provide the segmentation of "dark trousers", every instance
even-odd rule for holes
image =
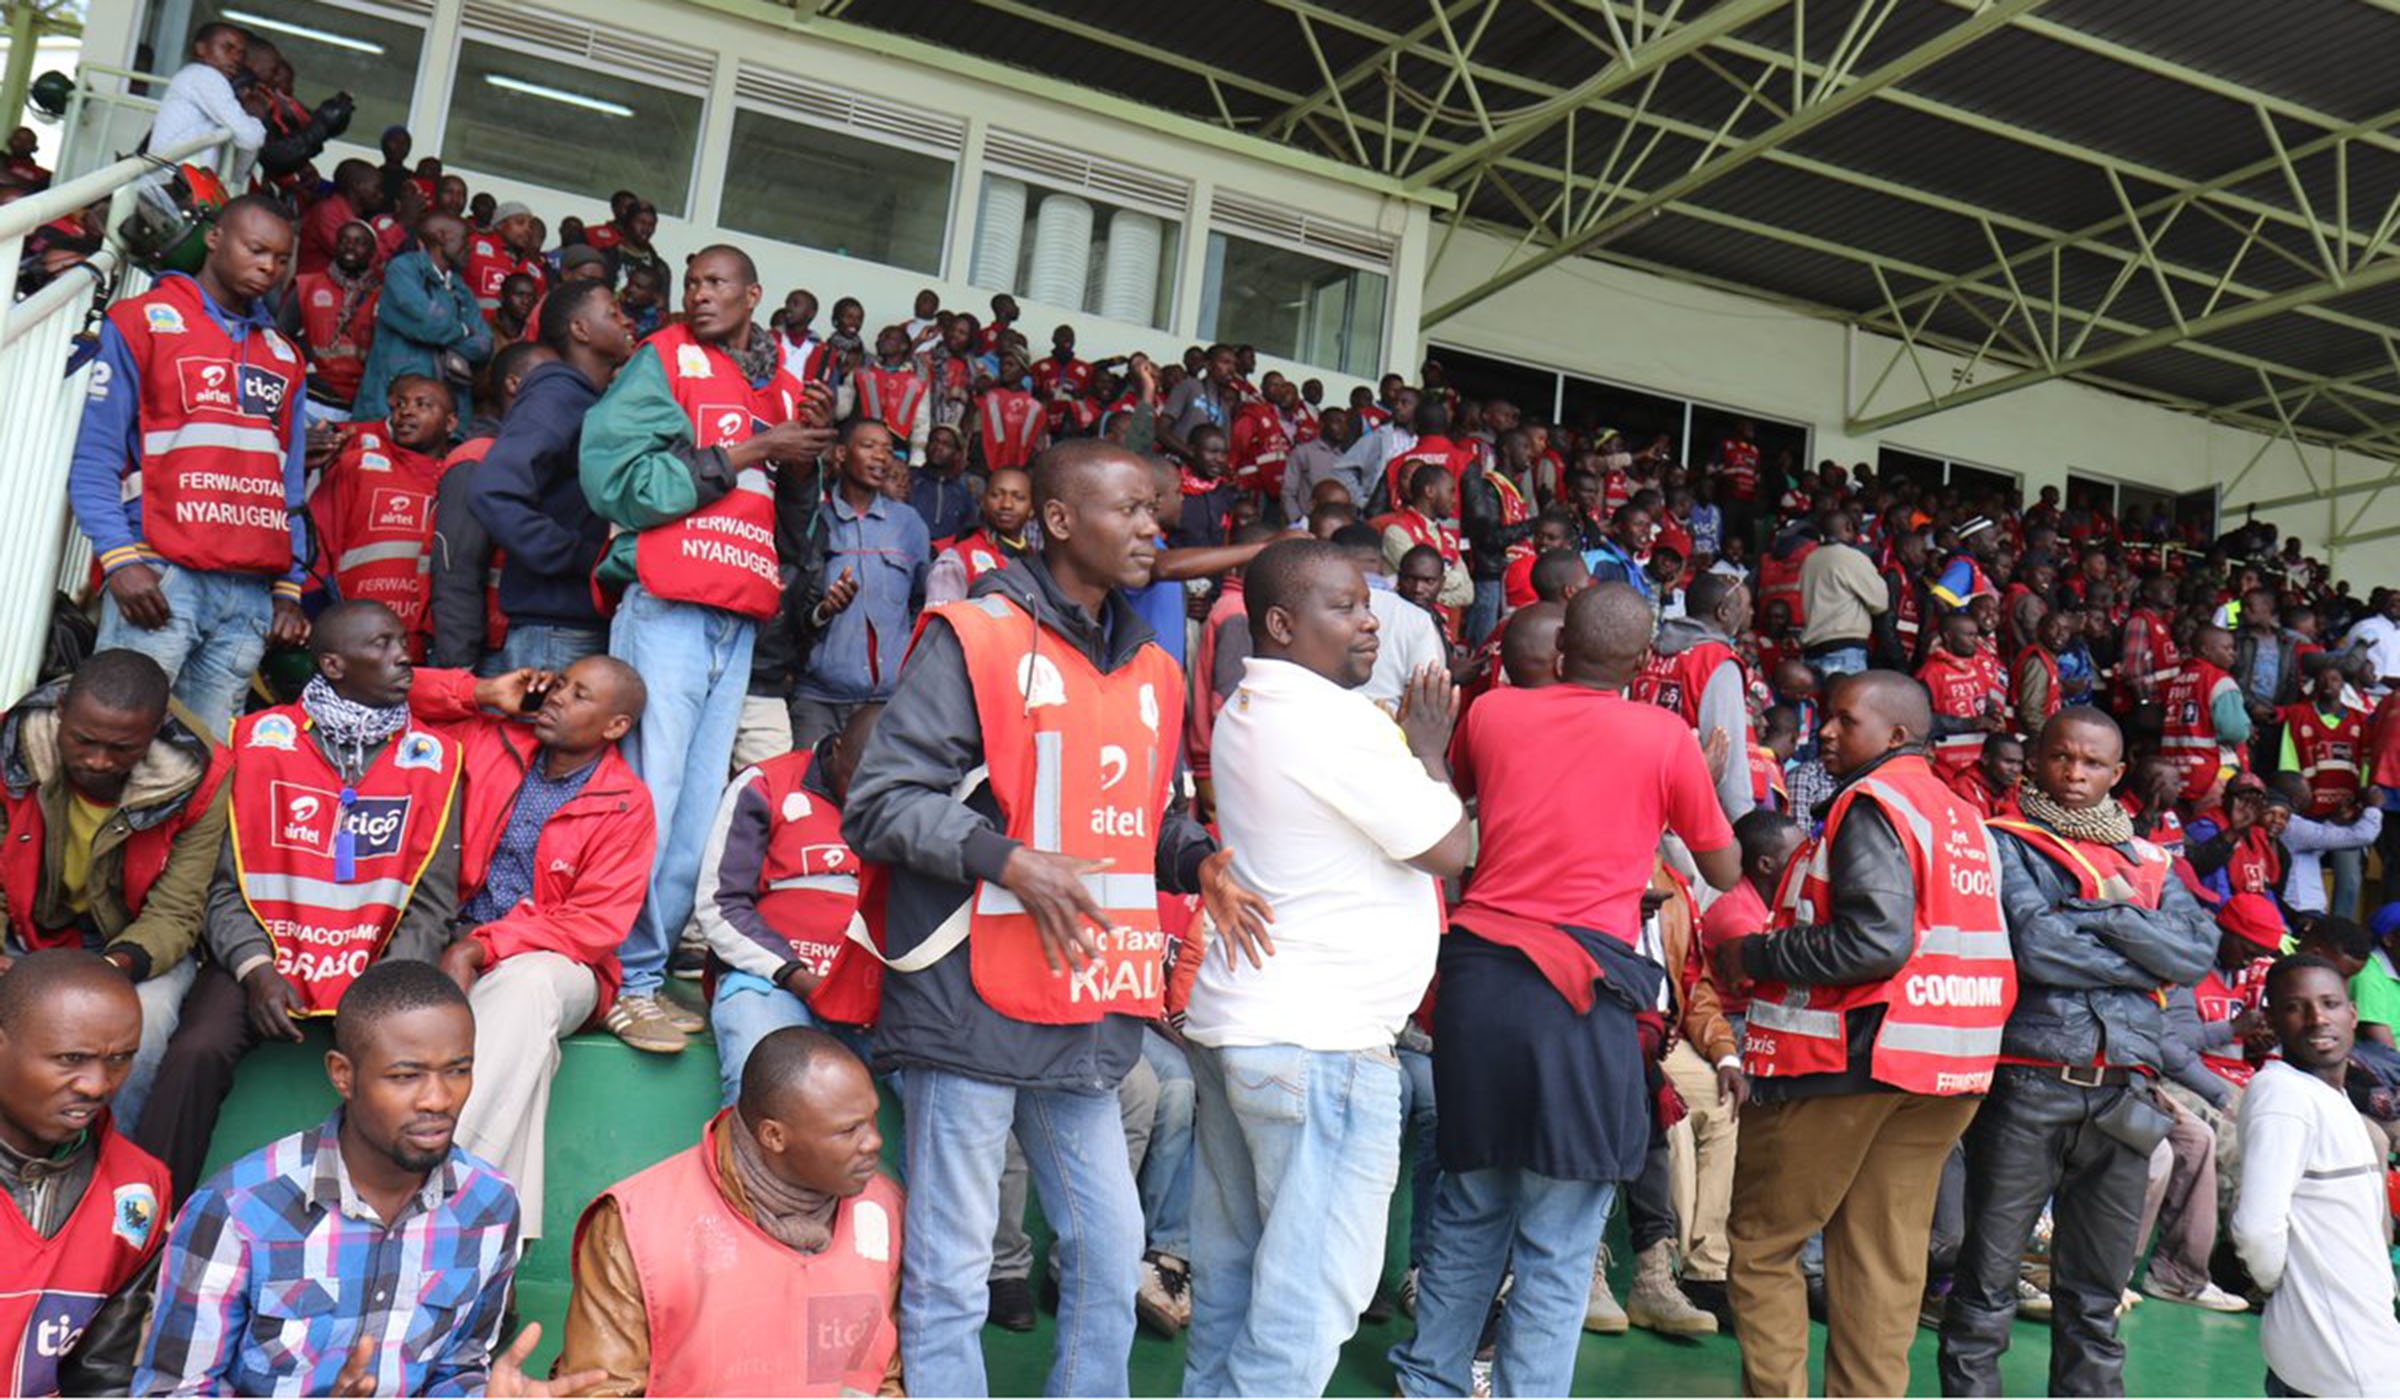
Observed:
[[[236,1065],[260,1040],[248,1019],[246,996],[238,981],[214,963],[202,967],[183,1003],[180,1022],[167,1047],[148,1102],[133,1137],[137,1144],[158,1158],[170,1171],[175,1205],[179,1206],[199,1184],[222,1103],[231,1089]]]
[[[2106,1134],[2095,1121],[2124,1095],[2148,1093],[2144,1085],[2083,1088],[2033,1071],[2001,1066],[1991,1093],[1966,1134],[1965,1233],[1939,1342],[1939,1378],[1944,1396],[2000,1396],[2000,1359],[2008,1347],[2021,1259],[2045,1203],[2052,1203],[2051,1294],[2053,1305],[2049,1395],[2122,1396],[2123,1345],[2117,1335],[2117,1310],[2135,1262],[2149,1156]]]
[[[1674,1202],[1670,1152],[1663,1134],[1656,1137],[1646,1156],[1641,1174],[1624,1191],[1630,1247],[1637,1256],[1654,1244],[1676,1238],[1678,1231],[1678,1218]]]

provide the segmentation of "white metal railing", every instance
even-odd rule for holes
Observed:
[[[75,337],[83,329],[96,287],[115,274],[114,296],[121,298],[147,289],[149,277],[125,261],[114,232],[131,208],[135,190],[159,169],[159,160],[133,156],[0,208],[0,266],[12,280],[7,299],[0,299],[0,542],[0,673],[0,706],[13,705],[35,682],[48,634],[53,596],[61,589],[80,599],[90,548],[70,519],[66,499],[67,476],[90,367],[66,373]],[[53,220],[72,215],[105,198],[109,203],[107,242],[86,262],[61,274],[32,296],[14,301],[12,283],[27,236]],[[182,161],[227,142],[222,130],[157,154],[160,160]]]
[[[61,150],[57,164],[59,179],[73,178],[105,167],[136,148],[150,129],[168,78],[136,70],[84,61],[77,68],[76,83],[61,118]],[[135,88],[144,88],[148,95],[136,95]]]

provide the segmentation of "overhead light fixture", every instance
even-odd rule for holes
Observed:
[[[562,89],[534,83],[499,74],[486,74],[485,81],[490,85],[503,90],[577,107],[615,117],[628,118],[635,116],[634,110],[621,104]]]
[[[379,55],[386,53],[385,45],[374,41],[328,31],[299,23],[278,19],[239,9],[227,9],[221,13],[224,19],[251,28],[268,30],[350,51]]]

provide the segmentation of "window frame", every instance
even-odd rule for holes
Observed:
[[[446,164],[455,158],[462,168],[578,198],[597,200],[605,205],[609,191],[577,191],[519,174],[499,172],[451,155],[457,139],[452,121],[463,85],[463,51],[470,42],[547,63],[599,74],[613,79],[696,99],[699,106],[685,168],[680,207],[670,210],[661,205],[660,217],[689,221],[698,205],[700,162],[712,115],[713,83],[692,81],[654,72],[633,72],[621,63],[596,59],[518,35],[506,34],[480,26],[462,13],[451,48],[448,99],[442,114],[440,141]],[[723,57],[711,51],[712,65]]]
[[[898,271],[950,281],[949,265],[959,213],[960,194],[965,172],[964,143],[948,149],[933,141],[917,141],[814,118],[755,98],[738,96],[730,103],[726,130],[727,168],[716,192],[716,221],[719,227],[823,255],[838,257]],[[940,232],[932,271],[848,254],[753,230],[737,228],[727,220],[727,191],[731,181],[735,128],[743,112],[837,136],[945,161],[949,167]],[[957,117],[963,131],[966,119]]]
[[[1313,245],[1303,240],[1268,233],[1243,225],[1220,228],[1213,207],[1203,227],[1203,239],[1221,237],[1249,242],[1262,247],[1308,257],[1356,272],[1382,276],[1384,285],[1377,343],[1368,359],[1376,368],[1363,374],[1334,366],[1318,365],[1296,354],[1282,357],[1330,373],[1374,382],[1381,375],[1392,340],[1398,278],[1390,257],[1379,266],[1365,256]],[[1209,261],[1206,242],[1202,246],[1203,284],[1191,336],[1205,343],[1239,343],[1218,333],[1209,303],[1205,269]]]

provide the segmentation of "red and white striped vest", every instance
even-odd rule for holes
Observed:
[[[775,537],[774,475],[771,463],[742,470],[735,488],[710,505],[667,524],[641,531],[634,560],[641,585],[656,596],[723,609],[759,620],[773,615],[781,601],[782,587]],[[690,417],[697,447],[733,444],[795,416],[804,395],[804,386],[780,365],[766,385],[754,389],[729,353],[696,339],[685,325],[674,323],[644,341],[658,356],[675,399]]]

